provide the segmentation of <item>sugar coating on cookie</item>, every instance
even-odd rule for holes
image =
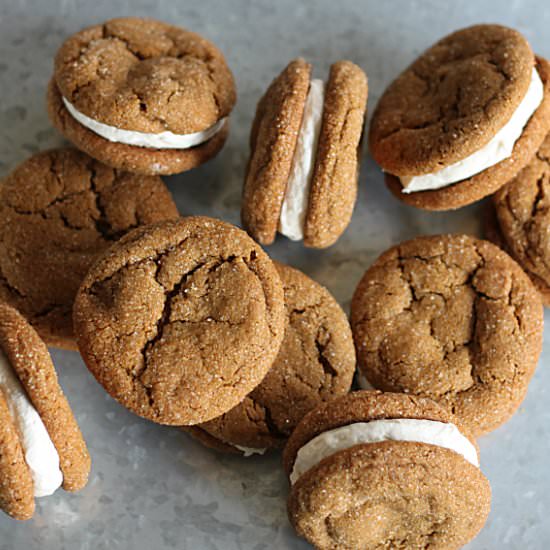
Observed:
[[[474,434],[479,435],[492,430],[510,418],[524,398],[540,354],[542,338],[542,309],[540,299],[530,280],[512,258],[490,243],[463,235],[443,235],[428,237],[420,237],[393,247],[381,256],[366,272],[356,290],[352,301],[351,318],[360,371],[370,384],[379,389],[427,396],[450,408]]]
[[[477,25],[456,32],[442,39],[423,54],[392,83],[383,95],[374,113],[369,138],[370,149],[377,161],[387,173],[386,182],[394,194],[406,203],[423,208],[437,210],[456,208],[475,201],[493,192],[520,170],[539,146],[549,128],[548,67],[545,60],[535,58],[526,40],[517,31],[497,25]]]
[[[359,154],[367,97],[367,80],[363,70],[347,60],[332,64],[327,82],[311,78],[311,66],[301,58],[291,62],[272,83],[258,104],[251,132],[251,155],[243,190],[242,219],[244,225],[253,237],[263,244],[272,244],[278,231],[292,240],[303,240],[306,247],[324,248],[334,243],[349,224],[356,198]]]
[[[73,316],[80,351],[90,371],[112,396],[133,412],[156,422],[175,425],[192,425],[209,420],[230,410],[261,382],[276,356],[284,334],[284,301],[282,284],[274,266],[262,249],[243,231],[227,223],[204,217],[187,217],[134,230],[112,246],[88,273],[77,294]]]
[[[547,228],[550,221],[548,203],[550,179],[550,135],[545,140],[530,163],[512,180],[498,191],[493,197],[494,213],[501,238],[506,249],[526,271],[540,291],[545,304],[549,304],[550,288],[550,241]]]
[[[230,445],[247,456],[264,453],[268,450],[282,446],[297,424],[306,413],[320,404],[345,394],[349,391],[352,383],[355,365],[355,353],[350,327],[345,313],[327,290],[301,272],[287,265],[276,263],[276,267],[283,283],[287,321],[284,338],[277,357],[263,381],[236,407],[220,417],[195,427],[190,433],[209,446],[226,452]],[[201,437],[197,430],[202,430],[205,434]]]
[[[417,548],[459,548],[475,537],[486,521],[490,507],[490,485],[478,467],[477,447],[470,434],[450,412],[428,399],[399,394],[362,391],[352,393],[311,411],[300,423],[289,440],[283,456],[285,468],[291,480],[288,508],[290,521],[298,533],[318,548],[371,548],[388,547]]]
[[[130,17],[115,19],[85,29],[68,38],[56,54],[54,74],[48,92],[48,110],[53,123],[66,137],[87,153],[113,167],[143,174],[170,174],[190,169],[209,159],[221,149],[227,136],[228,118],[236,99],[234,79],[221,52],[209,41],[190,31],[152,19]]]
[[[168,190],[160,178],[135,175],[114,170],[73,149],[65,148],[38,153],[25,161],[4,178],[0,191],[0,264],[0,298],[18,309],[33,325],[48,344],[76,350],[72,325],[72,307],[75,294],[84,276],[96,257],[128,230],[141,225],[178,217],[177,209]]]

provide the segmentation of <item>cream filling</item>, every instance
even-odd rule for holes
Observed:
[[[6,400],[8,407],[19,433],[24,453],[25,460],[30,470],[33,480],[35,497],[47,496],[53,494],[61,485],[63,480],[58,453],[37,411],[31,402],[4,353],[0,350],[0,387]]]
[[[81,124],[95,133],[109,141],[135,146],[158,149],[187,149],[202,144],[210,139],[223,128],[227,119],[226,117],[219,120],[215,124],[203,131],[187,134],[176,134],[169,131],[165,131],[158,133],[149,133],[122,129],[108,125],[91,118],[79,111],[65,97],[61,97],[65,106],[70,114]]]
[[[485,146],[469,156],[434,173],[415,176],[404,176],[399,178],[403,186],[402,193],[408,193],[439,189],[471,177],[502,161],[511,156],[515,144],[521,135],[525,126],[542,101],[544,93],[544,87],[537,70],[533,67],[531,81],[526,94],[510,119]]]
[[[242,446],[234,444],[233,447],[234,447],[244,453],[244,457],[248,457],[252,456],[256,454],[260,455],[264,455],[267,450],[267,448],[254,448]]]
[[[461,455],[474,466],[479,467],[479,463],[476,448],[458,429],[454,424],[436,421],[411,419],[385,419],[366,422],[358,422],[322,433],[307,443],[298,451],[290,479],[292,485],[306,472],[327,457],[356,445],[389,441],[411,441],[433,445],[449,449]]]
[[[306,99],[303,116],[297,139],[296,148],[280,214],[278,231],[290,239],[296,241],[303,239],[305,219],[307,212],[311,182],[315,165],[316,152],[321,128],[324,100],[324,82],[318,78],[310,81],[310,87]]]

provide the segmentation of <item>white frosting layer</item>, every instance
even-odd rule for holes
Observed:
[[[59,455],[38,413],[31,402],[4,353],[0,349],[0,386],[20,436],[26,462],[30,470],[34,484],[34,497],[39,497],[51,495],[61,486],[63,479],[59,464]]]
[[[279,222],[279,232],[288,238],[295,241],[303,239],[304,224],[308,206],[310,185],[314,169],[318,141],[321,128],[324,100],[324,82],[318,78],[310,81],[310,86],[306,100],[300,129],[298,134],[296,148],[281,210]]]
[[[509,120],[486,145],[469,156],[434,173],[416,176],[400,177],[403,188],[402,193],[409,193],[421,191],[439,189],[473,176],[511,156],[515,144],[521,135],[525,126],[542,101],[544,93],[543,84],[537,71],[534,67],[531,80],[527,93]]]
[[[256,454],[261,455],[265,454],[267,450],[267,448],[254,448],[237,445],[233,445],[235,448],[243,452],[244,456],[245,457],[249,457]]]
[[[361,389],[366,390],[374,390],[376,389],[368,380],[362,373],[359,369],[357,369],[356,374],[357,382]]]
[[[108,125],[91,118],[79,111],[64,97],[62,97],[64,104],[70,114],[81,124],[95,133],[110,141],[134,146],[158,149],[187,149],[201,144],[212,138],[216,133],[220,131],[226,122],[227,118],[222,118],[212,126],[203,131],[189,134],[176,134],[169,131],[165,131],[158,133],[149,133],[127,130]]]
[[[474,446],[458,429],[455,424],[428,420],[406,419],[387,419],[367,422],[358,422],[322,433],[304,445],[298,452],[290,478],[293,485],[301,476],[325,458],[335,453],[357,445],[387,441],[411,441],[439,446],[452,450],[461,455],[472,464],[479,468],[477,452]]]

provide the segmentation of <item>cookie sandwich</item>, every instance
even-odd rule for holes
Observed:
[[[275,267],[263,250],[243,231],[225,222],[205,217],[189,217],[136,229],[115,243],[91,268],[77,293],[73,315],[79,349],[88,368],[110,395],[134,413],[158,423],[174,425],[191,425],[207,421],[228,411],[242,401],[264,378],[276,357],[283,338],[285,323],[283,286]]]
[[[57,52],[53,76],[48,88],[48,110],[52,123],[69,141],[93,157],[115,168],[143,174],[173,174],[194,168],[219,153],[228,135],[228,119],[236,99],[234,79],[221,52],[209,41],[190,31],[152,19],[130,17],[115,19],[85,29],[69,37]]]
[[[20,314],[10,306],[0,303],[0,508],[14,519],[25,520],[33,517],[36,498],[52,495],[60,487],[67,491],[78,491],[86,485],[90,469],[90,459],[86,445],[70,407],[58,383],[56,372],[45,344],[36,332]]]
[[[266,245],[274,241],[277,231],[294,241],[302,241],[306,247],[325,248],[334,243],[349,225],[356,199],[360,149],[367,98],[367,77],[361,69],[349,61],[338,61],[331,66],[327,82],[311,78],[312,66],[303,59],[296,59],[290,63],[272,83],[258,104],[250,138],[251,151],[243,191],[241,218],[246,230],[260,243]]]
[[[284,286],[285,311],[287,320],[284,338],[274,363],[261,383],[238,405],[223,415],[203,424],[185,429],[205,444],[217,450],[242,454],[248,456],[281,447],[306,413],[324,402],[348,393],[351,387],[355,368],[355,353],[350,326],[346,315],[328,290],[298,270],[284,264],[274,263]]]
[[[0,188],[0,299],[14,306],[28,319],[48,345],[70,349],[76,349],[72,325],[72,307],[76,292],[84,276],[96,257],[127,231],[141,225],[178,217],[178,211],[167,188],[159,177],[135,175],[113,169],[74,149],[65,148],[38,153],[26,160],[5,177]]]
[[[308,414],[300,423],[290,438],[284,452],[284,465],[291,484],[288,506],[289,519],[299,535],[321,550],[337,549],[419,548],[458,549],[475,537],[485,524],[490,510],[491,492],[489,483],[480,470],[477,446],[470,433],[454,416],[431,400],[399,394],[364,391],[353,393],[323,405]]]
[[[390,248],[366,271],[353,296],[351,307],[351,320],[360,374],[364,382],[384,391],[402,392],[431,398],[452,411],[466,428],[476,436],[489,432],[510,418],[523,400],[536,367],[542,346],[543,312],[539,295],[529,278],[513,259],[493,244],[466,235],[438,235],[427,237],[419,237]]]
[[[491,212],[484,218],[488,226],[487,238],[501,246],[519,263],[529,276],[539,291],[544,305],[550,306],[550,238],[548,232],[548,226],[550,222],[549,200],[550,186],[550,135],[545,140],[530,163],[512,180],[503,187],[492,197]]]
[[[385,181],[392,193],[407,204],[430,210],[447,210],[462,207],[493,193],[511,179],[530,161],[550,129],[550,65],[545,59],[535,56],[525,38],[515,30],[498,25],[476,25],[453,33],[442,39],[420,56],[387,88],[376,107],[370,127],[369,146],[371,154],[386,173]]]

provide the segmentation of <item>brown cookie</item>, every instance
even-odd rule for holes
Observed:
[[[471,436],[450,413],[429,399],[399,394],[362,391],[353,393],[321,406],[304,417],[290,438],[284,452],[284,466],[292,482],[288,503],[289,519],[298,533],[319,549],[435,548],[450,549],[459,548],[475,537],[484,525],[490,510],[491,492],[489,483],[477,465],[477,446]],[[401,434],[408,433],[408,440],[394,436],[373,437],[372,426],[394,421],[403,426]],[[442,445],[442,441],[434,438],[429,425],[452,431],[454,446]],[[318,445],[318,439],[333,438],[325,447]],[[343,433],[346,429],[357,430],[355,438]],[[317,454],[307,456],[308,449],[313,446]]]
[[[510,257],[491,243],[462,235],[440,235],[413,239],[393,247],[383,254],[366,272],[356,290],[352,301],[351,318],[360,371],[373,386],[384,391],[398,391],[430,397],[449,408],[476,436],[491,431],[504,422],[514,413],[525,396],[541,350],[543,321],[540,298],[528,277]]]
[[[512,250],[508,247],[503,235],[497,218],[496,211],[493,201],[489,201],[484,211],[483,228],[485,238],[502,249],[511,256],[514,257]],[[544,281],[532,272],[528,271],[524,266],[525,271],[539,292],[543,305],[550,308],[550,289]]]
[[[54,75],[48,90],[48,109],[52,122],[69,140],[95,158],[116,168],[144,174],[174,174],[197,166],[216,154],[224,144],[228,131],[227,124],[203,142],[184,148],[168,148],[165,144],[137,145],[122,134],[105,136],[97,126],[86,126],[69,111],[64,99],[78,112],[95,121],[116,129],[158,136],[166,131],[181,136],[206,131],[228,117],[234,105],[236,97],[234,80],[222,54],[213,44],[195,33],[151,19],[135,18],[118,18],[87,28],[68,38],[57,52]]]
[[[207,421],[226,412],[237,404],[260,383],[277,355],[283,336],[285,323],[283,289],[275,267],[259,246],[244,232],[229,224],[206,217],[189,217],[134,230],[111,247],[88,272],[76,297],[73,317],[80,351],[90,371],[111,395],[134,413],[159,423],[178,425],[189,425]]]
[[[546,305],[550,305],[550,243],[547,229],[550,222],[549,204],[550,180],[550,134],[529,164],[511,181],[499,190],[493,197],[495,225],[503,244],[511,255],[525,270],[540,291],[543,301]]]
[[[178,212],[170,194],[160,178],[135,175],[114,170],[73,149],[57,149],[36,154],[21,164],[4,179],[0,187],[0,299],[16,307],[32,324],[48,344],[69,349],[76,349],[72,327],[72,305],[78,287],[86,272],[97,256],[128,230],[140,225],[177,217]]]
[[[63,476],[63,488],[67,491],[78,491],[87,484],[91,463],[85,442],[68,403],[58,382],[56,372],[45,344],[27,321],[14,308],[0,303],[0,348],[6,359],[40,417],[59,456],[59,466]],[[33,516],[34,509],[33,480],[25,459],[22,437],[15,418],[8,407],[10,394],[0,385],[0,418],[2,418],[0,434],[0,507],[7,513],[17,519],[27,519]]]
[[[349,392],[352,383],[355,367],[355,353],[351,331],[346,315],[327,289],[292,267],[275,263],[283,284],[287,322],[283,343],[273,365],[261,384],[252,391],[239,405],[223,415],[199,426],[194,427],[189,431],[209,447],[232,452],[239,451],[245,454],[281,447],[306,413],[320,404]]]
[[[542,58],[535,59],[527,41],[516,31],[497,25],[478,25],[455,32],[444,38],[425,52],[390,85],[378,103],[370,126],[369,147],[374,158],[386,172],[386,182],[391,191],[401,200],[413,206],[431,210],[455,209],[478,200],[494,192],[526,165],[543,140],[550,127],[550,65]],[[404,193],[399,177],[431,174],[462,160],[484,147],[510,119],[522,101],[530,87],[533,65],[543,84],[544,96],[514,145],[511,156],[471,176],[438,189]]]
[[[349,61],[339,61],[331,66],[329,77],[324,89],[318,137],[305,146],[314,161],[309,182],[303,180],[309,177],[302,174],[301,184],[309,186],[301,237],[306,247],[325,248],[334,243],[348,226],[356,199],[359,155],[367,98],[367,77],[361,69]],[[311,87],[311,65],[301,58],[291,62],[272,83],[258,104],[250,138],[251,152],[244,184],[241,213],[243,224],[252,236],[262,244],[270,244],[274,241],[279,224],[287,187],[294,163],[299,161],[297,151],[306,103]]]

